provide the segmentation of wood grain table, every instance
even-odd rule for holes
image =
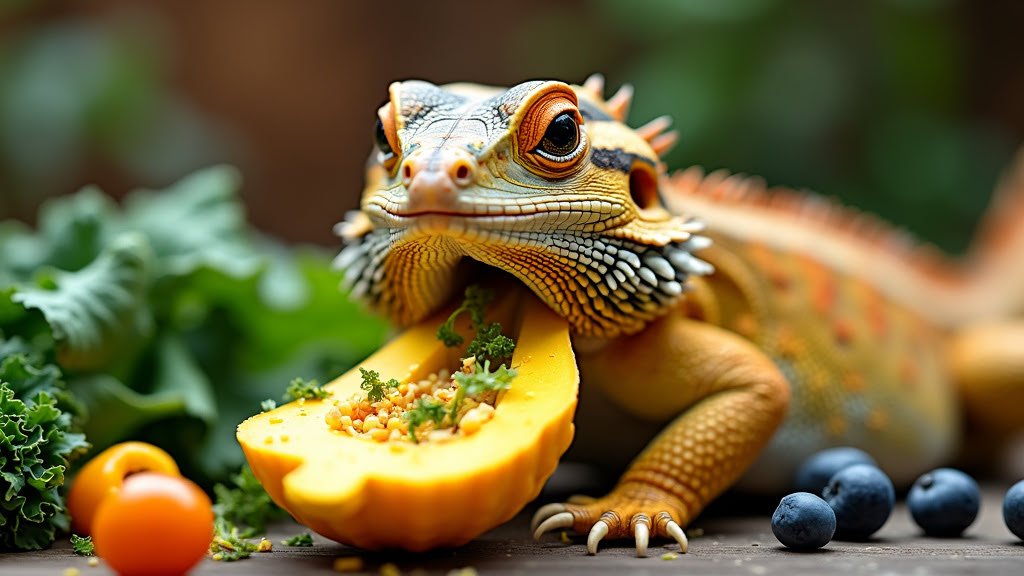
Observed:
[[[962,538],[950,539],[925,538],[913,524],[905,507],[901,502],[884,528],[870,542],[832,542],[819,552],[797,553],[784,549],[769,530],[773,502],[737,500],[708,512],[691,526],[690,552],[668,561],[660,557],[675,548],[666,542],[653,542],[647,558],[635,558],[633,548],[626,543],[605,544],[597,556],[587,556],[582,536],[565,543],[555,534],[539,544],[528,537],[528,522],[532,507],[518,517],[461,548],[423,554],[367,553],[317,537],[312,548],[286,548],[279,541],[302,530],[297,524],[283,523],[273,526],[268,536],[274,543],[273,553],[255,554],[251,559],[230,563],[205,560],[192,572],[193,576],[336,574],[332,567],[337,557],[360,557],[364,568],[356,574],[380,574],[382,566],[391,563],[404,574],[444,574],[470,566],[479,574],[520,574],[532,576],[547,574],[618,574],[795,575],[855,574],[860,575],[1024,574],[1024,544],[1013,537],[1002,523],[1001,499],[1007,485],[985,484],[980,517]],[[86,559],[72,554],[70,543],[63,539],[46,551],[0,555],[0,575],[62,576],[68,568],[77,568],[79,576],[107,576],[113,573],[103,564],[90,568]]]

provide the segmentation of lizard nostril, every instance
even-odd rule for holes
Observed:
[[[463,159],[458,159],[450,166],[448,172],[451,177],[453,182],[458,186],[465,187],[472,183],[473,175],[473,168],[467,160]]]
[[[410,165],[406,163],[403,168],[403,178],[408,182],[412,177],[412,169]]]

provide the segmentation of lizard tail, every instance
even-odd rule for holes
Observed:
[[[984,302],[985,317],[992,319],[1014,316],[1024,316],[1024,148],[1022,148],[1001,178],[967,259],[967,271],[970,277],[970,289],[976,302]]]

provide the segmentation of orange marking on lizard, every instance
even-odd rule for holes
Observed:
[[[850,393],[857,394],[863,392],[866,386],[866,381],[863,375],[858,372],[848,372],[841,377],[841,383],[844,389]]]
[[[833,437],[839,437],[846,433],[848,422],[840,415],[836,414],[829,419],[827,425],[828,434]]]
[[[833,325],[833,333],[836,343],[842,346],[847,346],[853,341],[855,330],[852,322],[846,319],[838,319]]]
[[[838,297],[839,286],[835,278],[834,273],[817,260],[806,257],[800,257],[799,260],[809,286],[811,304],[816,312],[823,315],[829,314],[834,310]]]
[[[868,413],[865,424],[869,430],[876,432],[882,431],[888,425],[889,419],[889,415],[888,411],[882,408],[874,408]]]

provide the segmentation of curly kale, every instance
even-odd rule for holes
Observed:
[[[68,531],[69,522],[61,489],[71,460],[89,447],[83,435],[75,432],[73,418],[80,414],[81,409],[65,388],[59,371],[55,366],[43,363],[16,340],[0,340],[0,477],[5,488],[0,495],[0,549],[40,549],[52,544],[57,531]]]

